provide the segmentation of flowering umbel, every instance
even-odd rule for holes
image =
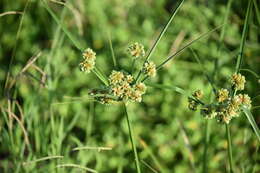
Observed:
[[[87,73],[92,72],[106,85],[96,89],[90,90],[89,95],[94,98],[94,100],[99,102],[103,104],[114,104],[122,101],[125,102],[142,102],[142,97],[146,92],[146,86],[143,81],[149,77],[154,77],[156,74],[156,66],[153,62],[149,61],[145,61],[141,69],[139,69],[139,73],[135,79],[133,75],[135,68],[132,67],[131,73],[124,70],[112,70],[108,78],[98,69],[100,68],[95,67],[96,58],[96,54],[91,48],[87,48],[82,54],[83,60],[79,65],[81,70]],[[130,55],[134,58],[132,63],[134,66],[136,60],[139,59],[145,55],[144,45],[136,42],[129,46],[127,50]],[[139,81],[139,77],[145,77]],[[115,68],[118,68],[115,63]]]
[[[219,90],[218,90],[216,94],[216,100],[212,103],[208,104],[204,104],[200,99],[202,98],[201,93],[202,92],[198,90],[193,93],[194,100],[193,98],[189,98],[189,106],[188,104],[189,109],[195,111],[199,105],[201,105],[200,112],[202,116],[208,119],[216,118],[219,122],[222,122],[228,124],[232,118],[238,117],[241,111],[241,106],[245,106],[248,108],[252,107],[251,106],[251,101],[250,97],[246,94],[236,94],[236,92],[232,93],[230,93],[227,89],[223,88]],[[242,90],[244,89],[245,81],[245,77],[240,74],[233,74],[231,77],[232,88],[236,90]]]

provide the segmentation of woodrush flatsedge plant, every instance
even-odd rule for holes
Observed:
[[[58,24],[58,31],[61,27],[65,33],[78,49],[77,53],[79,54],[82,53],[82,58],[78,56],[79,67],[82,72],[87,73],[93,73],[102,83],[101,85],[97,85],[94,89],[90,89],[89,96],[93,100],[98,102],[102,104],[112,105],[110,110],[113,110],[115,106],[112,104],[117,104],[122,103],[125,113],[128,125],[129,135],[132,145],[133,150],[135,155],[137,173],[141,171],[140,163],[142,163],[153,172],[158,172],[156,171],[166,173],[168,172],[172,172],[172,170],[168,171],[167,168],[168,167],[167,162],[163,164],[162,160],[164,156],[161,158],[155,158],[159,151],[161,155],[161,148],[166,147],[161,145],[156,146],[156,150],[153,151],[154,146],[146,145],[142,151],[142,157],[139,164],[139,160],[135,144],[135,139],[130,120],[131,117],[128,114],[129,104],[133,102],[137,104],[141,102],[143,97],[150,89],[149,87],[165,89],[169,90],[173,90],[183,95],[188,96],[190,103],[190,108],[194,110],[196,108],[201,110],[202,115],[208,114],[208,110],[212,108],[210,104],[214,102],[215,103],[223,106],[217,106],[214,108],[223,108],[223,111],[216,111],[218,114],[225,113],[230,113],[231,116],[235,107],[233,104],[235,104],[237,99],[233,99],[233,91],[229,88],[217,88],[214,83],[212,87],[213,91],[216,95],[213,101],[204,102],[204,98],[202,90],[195,91],[193,95],[189,95],[186,91],[180,88],[174,86],[170,84],[170,86],[166,86],[159,84],[152,84],[147,81],[147,79],[154,77],[163,66],[166,63],[171,60],[188,47],[195,42],[204,36],[212,32],[204,34],[180,49],[177,49],[176,53],[166,58],[164,62],[158,65],[152,62],[151,60],[153,57],[153,53],[159,43],[160,40],[166,31],[172,20],[175,14],[173,14],[167,23],[163,30],[159,35],[151,49],[145,54],[145,50],[143,45],[137,42],[130,45],[126,51],[129,56],[128,60],[133,62],[130,70],[120,69],[116,60],[114,53],[111,39],[109,40],[111,49],[114,67],[108,74],[103,73],[101,69],[95,61],[102,56],[99,48],[94,43],[93,46],[82,46],[83,44],[79,40],[75,39],[68,29],[67,30],[64,23],[69,21],[64,19],[60,19],[57,17],[55,15],[48,6],[45,6],[48,11],[54,19]],[[29,111],[32,109],[41,109],[38,104],[32,103],[34,104],[29,104],[30,110],[28,111],[25,110],[26,113],[24,126],[28,131],[29,139],[32,143],[32,149],[28,152],[26,146],[23,146],[23,150],[20,155],[22,157],[13,159],[15,160],[14,165],[23,163],[19,161],[26,159],[28,160],[32,159],[34,161],[24,163],[33,163],[32,167],[36,168],[34,165],[39,162],[47,160],[51,160],[50,164],[44,165],[37,165],[37,170],[52,170],[64,172],[65,167],[75,168],[75,172],[77,171],[76,169],[81,169],[84,171],[97,172],[89,168],[85,167],[88,163],[92,168],[94,165],[98,165],[95,169],[103,172],[105,168],[102,171],[100,165],[104,164],[98,156],[89,161],[88,162],[88,158],[93,156],[83,153],[83,156],[77,155],[77,161],[79,161],[81,165],[86,165],[84,166],[76,165],[77,164],[61,163],[65,161],[63,160],[69,161],[71,155],[66,151],[70,151],[73,146],[70,145],[82,146],[94,144],[95,137],[91,138],[91,127],[89,128],[88,124],[91,124],[93,121],[87,118],[86,122],[82,122],[77,121],[78,117],[82,118],[86,117],[84,112],[84,116],[81,116],[83,111],[79,109],[76,110],[77,114],[71,114],[65,118],[63,116],[65,114],[60,114],[61,116],[53,116],[59,111],[58,109],[53,112],[52,107],[50,111],[52,115],[45,117],[45,110],[44,112],[44,116],[34,116],[35,119],[42,120],[39,118],[44,118],[46,123],[41,123],[42,126],[37,127],[37,122],[31,121],[28,117],[28,112],[34,114],[37,112],[35,111]],[[8,149],[12,150],[14,148],[17,150],[21,146],[15,141],[23,141],[19,132],[14,125],[14,129],[10,131],[10,136],[14,130],[14,135],[10,138],[14,141],[5,141],[5,143],[9,144],[13,145]],[[236,122],[231,120],[227,123],[226,123],[229,119],[225,117],[221,119],[215,115],[215,118],[227,126],[227,130],[228,144],[229,156],[233,157],[230,149],[231,147],[231,137],[229,127],[228,125],[232,125]],[[59,98],[68,98],[63,93],[59,95],[54,93],[56,87],[52,87],[47,89],[50,96],[48,100],[49,102],[48,104],[54,105],[56,103],[52,103],[59,101]],[[72,133],[70,133],[70,129],[76,129],[82,124],[88,126],[85,131],[86,135],[85,143],[83,143],[81,137],[80,139]],[[237,112],[244,111],[248,117],[249,120],[256,132],[257,130],[257,126],[249,110],[250,104],[243,104],[241,103]],[[54,58],[52,51],[51,53],[50,51],[49,56],[47,63],[49,67],[45,74],[52,77],[51,73],[52,69],[51,65],[54,65],[50,62],[54,59],[60,59],[61,62],[68,54],[66,53],[62,54],[62,53]],[[232,78],[233,82],[230,79],[230,87],[235,86],[236,82],[234,81],[244,81],[243,77],[240,73],[244,74],[243,70],[251,71],[248,69],[241,69],[236,72]],[[241,93],[243,87],[242,83],[239,85],[241,86],[237,85],[241,90],[238,90],[235,95],[234,98],[236,97],[242,102],[241,99],[245,103],[250,101],[246,94]],[[100,105],[96,105],[92,102],[89,104],[90,110],[90,115],[87,111],[87,117],[94,117],[95,106],[102,109],[95,109],[98,111],[102,110],[104,106]],[[65,49],[61,47],[64,46],[62,41],[59,41],[59,46],[54,46],[50,39],[53,49],[58,52],[63,52]],[[125,171],[124,164],[121,165],[121,160],[116,162],[117,164],[120,163],[120,166],[118,166],[118,173]],[[137,69],[138,73],[138,76],[133,75],[136,70],[136,65],[134,64],[138,61],[144,65]],[[113,146],[113,151],[118,149],[114,144],[110,138],[105,142],[109,141],[108,146],[110,145]],[[197,172],[197,160],[192,166],[193,170],[188,170],[193,172]],[[107,167],[106,172],[115,172],[114,169],[116,166]],[[48,135],[49,131],[52,132],[50,140],[50,145],[48,140],[43,140]],[[3,163],[3,165],[7,165],[5,169],[6,171],[11,167],[15,167],[11,164],[7,163]],[[213,159],[204,157],[202,162],[206,161],[205,163],[207,164]],[[34,159],[40,155],[44,156],[43,154],[53,155],[51,156],[43,157],[39,159]],[[30,100],[26,97],[21,97],[24,102],[28,105],[27,101]],[[109,116],[102,116],[98,115],[100,116],[95,118],[113,118],[116,116],[107,117]],[[58,81],[60,75],[53,75],[53,78]],[[63,154],[65,159],[57,162],[52,159],[59,159],[63,158]],[[65,5],[65,11],[67,6],[66,4],[70,2],[62,3],[59,1],[60,5]],[[162,111],[162,115],[157,116],[157,118],[165,118]],[[35,96],[44,101],[44,99],[39,98],[43,95],[39,94]],[[57,67],[67,66],[65,64],[61,66],[53,66],[54,68],[61,69]],[[75,67],[78,65],[78,63],[71,61]],[[6,110],[4,117],[8,120],[7,114]],[[89,148],[89,147],[77,147],[78,149]],[[125,153],[121,152],[121,158],[123,158]],[[84,5],[88,5],[89,1],[85,1]],[[181,152],[172,148],[172,151],[176,152]],[[241,64],[242,60],[238,64],[238,70]],[[19,113],[17,119],[18,123],[20,119]],[[177,166],[178,170],[184,166]],[[0,173],[2,169],[2,163],[0,166]],[[72,119],[70,123],[65,122],[71,119]],[[115,163],[114,159],[108,159]],[[57,35],[55,32],[54,36],[54,40]],[[223,40],[223,35],[221,31],[221,37]],[[15,108],[13,108],[13,112],[16,113]],[[63,33],[61,33],[62,40],[63,40]],[[62,96],[57,99],[55,96]],[[171,117],[170,120],[174,118],[179,118],[177,117]],[[159,103],[165,104],[167,101]],[[192,121],[187,121],[184,123],[189,123]],[[1,131],[7,136],[5,131]],[[40,134],[44,134],[43,138],[42,138]],[[168,150],[170,154],[171,149],[168,148]],[[125,158],[129,160],[133,160],[127,157]],[[18,168],[15,172],[20,172]],[[19,91],[18,93],[18,98],[20,98]],[[228,27],[225,24],[223,28]],[[237,117],[233,115],[232,118],[236,118]],[[113,124],[109,124],[108,126],[113,126]],[[156,137],[154,134],[150,137]],[[30,166],[26,164],[21,166]],[[157,168],[152,169],[154,165]],[[72,173],[74,170],[69,169]],[[50,77],[47,81],[51,81]],[[231,111],[224,111],[224,110],[233,110]],[[102,124],[102,128],[106,126]],[[154,133],[158,131],[154,129]],[[112,135],[107,133],[104,135]],[[188,154],[192,155],[192,151]],[[254,5],[257,2],[254,0]],[[213,84],[215,79],[212,79]],[[57,90],[60,89],[57,85]],[[51,130],[46,127],[51,127]],[[196,134],[197,134],[201,133],[197,131]],[[256,11],[258,12],[256,4]],[[32,101],[38,100],[37,98]],[[37,4],[35,0],[34,4]],[[176,13],[179,10],[175,10]],[[142,41],[142,38],[138,39]],[[162,57],[158,57],[159,60]],[[74,83],[77,83],[75,79]],[[87,99],[81,99],[85,101]],[[152,110],[155,107],[151,107]],[[48,122],[50,118],[50,124]],[[23,124],[22,120],[20,124]],[[163,133],[162,136],[166,136]],[[170,137],[169,140],[173,140]],[[28,168],[27,172],[30,172]],[[114,171],[110,171],[111,168]],[[74,10],[77,12],[78,9]],[[45,62],[44,59],[43,57],[43,62]],[[151,106],[150,104],[146,107]],[[92,47],[88,49],[87,47]],[[73,56],[69,58],[74,58]],[[181,109],[180,107],[176,109]],[[209,119],[210,123],[212,121]],[[146,130],[145,128],[141,130]],[[13,155],[16,157],[18,155]],[[150,158],[153,160],[148,160]],[[146,23],[143,25],[146,26]],[[175,39],[178,40],[178,37]],[[45,56],[45,53],[42,54]],[[82,86],[82,83],[79,85]],[[70,109],[70,106],[67,107]],[[153,118],[149,117],[145,117],[148,118]],[[168,77],[166,74],[166,78]],[[148,123],[146,127],[148,127]],[[193,158],[197,158],[197,156]],[[75,161],[73,157],[73,161]],[[222,167],[222,163],[220,166]],[[178,27],[177,25],[174,26]],[[31,27],[35,28],[34,26]],[[176,82],[177,80],[173,81]],[[172,160],[169,161],[173,162]],[[81,11],[78,12],[81,13]],[[89,36],[92,37],[92,35]],[[72,51],[75,52],[75,50]],[[188,136],[185,137],[188,138]],[[99,149],[96,150],[99,151]],[[116,152],[115,155],[116,158]],[[186,159],[180,159],[185,160]]]
[[[103,104],[110,104],[123,103],[127,121],[129,132],[130,138],[135,156],[135,162],[136,168],[138,173],[142,171],[141,170],[134,140],[133,132],[127,110],[127,104],[130,102],[142,102],[142,96],[146,91],[146,84],[144,83],[147,79],[156,75],[157,70],[159,70],[167,63],[181,53],[187,48],[197,41],[206,36],[210,34],[220,28],[220,26],[210,31],[203,34],[191,41],[171,55],[164,60],[161,64],[157,65],[152,61],[150,59],[159,43],[161,39],[165,33],[176,14],[182,5],[184,0],[179,3],[172,14],[167,23],[162,30],[151,48],[145,57],[145,53],[144,46],[141,44],[136,42],[130,45],[127,50],[128,54],[132,57],[133,66],[135,63],[135,61],[142,60],[144,57],[143,64],[138,74],[135,78],[133,75],[133,69],[130,73],[123,69],[117,70],[119,69],[112,70],[108,78],[106,76],[96,65],[96,52],[91,49],[93,48],[82,48],[79,43],[70,33],[50,8],[45,0],[42,0],[44,6],[54,19],[60,26],[64,32],[72,42],[82,53],[83,60],[79,64],[80,70],[86,73],[92,72],[101,80],[104,85],[95,89],[91,89],[89,93],[90,97],[94,98],[94,100],[99,102]],[[112,51],[112,57],[114,65],[117,65],[111,41],[110,43],[110,47]]]

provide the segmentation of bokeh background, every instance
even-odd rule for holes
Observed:
[[[40,0],[31,0],[23,16],[23,21],[21,25],[22,14],[1,15],[0,20],[0,79],[1,91],[0,104],[1,108],[0,121],[0,172],[87,172],[74,168],[56,168],[57,164],[72,163],[91,168],[104,173],[122,172],[126,173],[135,172],[134,159],[123,109],[120,105],[105,106],[88,99],[88,89],[100,87],[102,83],[92,74],[84,74],[79,70],[78,65],[82,58],[81,53],[75,47],[46,10]],[[113,63],[109,46],[109,34],[111,37],[115,54],[121,68],[127,70],[131,68],[131,58],[125,53],[128,45],[136,41],[144,44],[146,51],[150,48],[179,1],[165,0],[75,0],[66,2],[66,6],[57,2],[49,1],[49,5],[60,18],[68,29],[79,41],[83,47],[90,47],[97,52],[97,64],[108,76],[113,68]],[[141,103],[128,104],[143,172],[148,173],[152,171],[147,164],[159,172],[201,172],[204,146],[204,135],[205,121],[198,112],[192,112],[187,109],[188,102],[186,97],[171,90],[166,90],[148,86],[148,90]],[[228,2],[227,0],[186,0],[164,36],[151,59],[157,64],[161,63],[168,55],[175,52],[197,36],[223,24]],[[197,53],[209,74],[216,72],[215,82],[218,87],[227,87],[229,77],[234,71],[243,29],[248,1],[232,1],[230,12],[227,19],[226,31],[222,42],[220,42],[220,35],[221,29],[215,32],[192,45],[192,49]],[[203,75],[203,71],[193,55],[190,49],[186,49],[182,54],[166,65],[150,83],[182,87],[187,93],[201,88],[205,93],[205,101],[209,102],[212,95],[211,87]],[[245,115],[241,113],[240,117],[231,121],[231,131],[235,172],[260,172],[260,164],[259,143]],[[224,125],[212,119],[209,123],[210,133],[208,152],[208,172],[220,173],[227,172],[228,168],[227,145]],[[249,69],[260,75],[260,40],[259,5],[259,1],[256,0],[252,9],[243,60],[242,69]],[[247,80],[246,91],[253,99],[253,108],[252,112],[257,123],[260,124],[259,109],[260,100],[259,93],[260,83],[259,78],[245,70],[240,72],[245,75]],[[0,13],[11,11],[23,12],[28,0],[11,1],[7,0],[0,0]],[[71,151],[78,146],[113,147],[108,151],[87,150]],[[55,159],[23,165],[22,163],[44,157],[57,155],[65,157],[61,159]],[[37,59],[25,72],[20,73],[32,56],[40,55]],[[8,118],[8,111],[12,111],[20,119],[20,124],[14,119]],[[29,146],[26,145],[22,124],[28,134]],[[217,72],[214,68],[214,62],[218,62]],[[8,71],[10,80],[6,82]],[[20,31],[17,37],[19,25]]]

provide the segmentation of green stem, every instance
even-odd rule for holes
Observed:
[[[231,173],[233,173],[233,166],[232,162],[233,164],[232,153],[232,146],[231,142],[230,129],[229,124],[226,124],[226,134],[228,145],[228,152],[229,164],[229,168],[230,166],[229,171]]]
[[[203,173],[207,173],[208,171],[208,163],[207,165],[208,161],[207,157],[208,153],[208,149],[209,139],[210,134],[209,125],[209,121],[207,118],[205,121],[204,136],[205,137],[204,140],[204,145],[203,160]]]
[[[135,164],[137,171],[137,173],[141,173],[140,164],[139,165],[139,160],[136,148],[135,143],[133,139],[133,132],[130,121],[128,114],[126,105],[125,104],[124,102],[124,108],[126,116],[128,128],[131,142],[134,153],[135,159]]]

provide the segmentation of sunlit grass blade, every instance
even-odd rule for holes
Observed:
[[[257,124],[256,123],[253,116],[250,111],[250,110],[243,106],[242,109],[245,114],[247,117],[247,118],[251,125],[260,143],[260,131]]]
[[[225,124],[226,128],[226,135],[228,146],[228,152],[229,166],[229,172],[232,173],[233,173],[233,164],[232,149],[232,145],[231,140],[230,129],[229,124]]]
[[[89,168],[79,165],[75,164],[60,164],[55,167],[59,168],[66,167],[72,168],[76,168],[84,170],[90,172],[94,173],[98,173],[96,170]]]
[[[12,15],[16,14],[21,15],[24,13],[20,11],[8,11],[6,12],[0,13],[0,17],[2,17],[8,15]]]
[[[113,150],[112,149],[111,147],[96,147],[88,146],[84,146],[82,147],[77,147],[72,149],[72,151],[87,150],[97,150],[98,152],[103,151]]]
[[[245,44],[248,31],[249,21],[252,9],[252,0],[249,0],[246,14],[243,30],[242,36],[240,44],[239,53],[237,60],[236,67],[236,73],[238,73],[241,67],[242,62],[243,58],[243,55]]]
[[[187,44],[172,55],[171,55],[159,65],[157,66],[157,70],[161,69],[166,63],[178,55],[182,52],[187,48],[193,44],[194,43],[206,36],[214,32],[220,28],[221,26],[215,28],[214,29],[203,34],[198,37]]]
[[[182,5],[184,1],[185,0],[182,0],[175,9],[171,16],[167,22],[163,29],[160,33],[153,45],[149,51],[145,59],[144,63],[149,60],[155,50],[155,49],[158,45],[161,39],[170,25],[173,19],[179,10]],[[140,70],[136,78],[136,80],[138,80],[141,74],[141,70]]]
[[[126,117],[128,127],[129,133],[130,138],[132,146],[134,153],[135,160],[135,164],[137,171],[137,173],[141,173],[141,169],[139,161],[139,159],[135,143],[134,138],[133,130],[131,124],[128,113],[127,108],[127,107],[124,102],[124,109]]]
[[[74,38],[74,37],[69,31],[66,27],[58,17],[52,10],[49,6],[47,2],[45,1],[47,0],[41,0],[43,5],[44,5],[45,8],[49,13],[55,21],[61,28],[70,40],[71,40],[75,47],[81,51],[84,51],[84,47],[82,47],[80,42]]]
[[[23,165],[24,167],[26,165],[35,163],[48,160],[55,159],[61,159],[65,156],[46,156],[48,157],[43,157],[32,161],[24,162]]]

